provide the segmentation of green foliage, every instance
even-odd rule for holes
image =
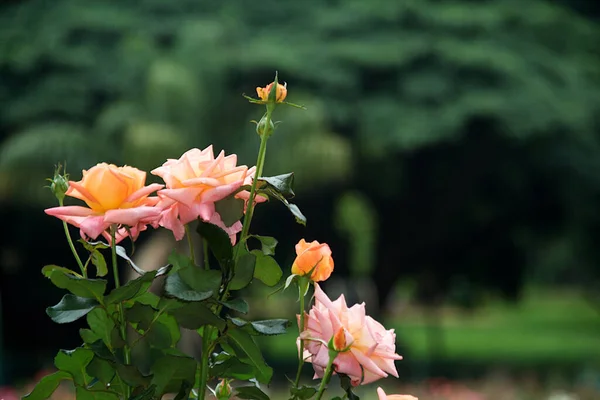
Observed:
[[[60,324],[72,322],[84,316],[96,307],[99,303],[94,299],[78,297],[71,294],[66,294],[57,305],[47,308],[46,312],[53,321]]]
[[[158,271],[148,271],[141,276],[128,282],[124,285],[111,291],[106,298],[106,304],[112,304],[122,302],[128,300],[135,299],[136,297],[144,295],[150,286]]]
[[[258,279],[264,283],[268,286],[275,286],[280,280],[283,274],[282,270],[274,258],[270,256],[266,255],[260,250],[254,250],[250,253],[256,257],[254,272],[254,277]]]
[[[216,212],[220,215],[224,224],[229,227],[242,218],[244,214],[244,201],[241,199],[237,199],[232,195],[215,203],[215,208]]]
[[[278,241],[275,238],[267,236],[252,235],[251,237],[258,239],[261,243],[261,250],[263,254],[268,256],[271,255],[271,256],[275,254],[275,249],[277,245]]]
[[[72,378],[70,374],[64,371],[58,371],[44,377],[40,381],[32,391],[32,392],[25,396],[24,399],[33,400],[43,400],[49,398],[58,387],[62,380],[71,380]]]
[[[218,271],[201,269],[196,266],[184,268],[167,277],[165,288],[167,294],[185,301],[200,301],[205,300],[217,293],[221,285],[221,273]]]
[[[66,289],[75,295],[81,297],[95,299],[99,301],[103,298],[104,293],[106,289],[107,281],[99,279],[86,279],[75,275],[70,270],[52,265],[48,265],[42,269],[42,273],[51,280],[53,284],[59,288]]]

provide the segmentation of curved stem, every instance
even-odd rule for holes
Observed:
[[[118,306],[120,335],[124,342],[124,359],[125,365],[130,365],[130,349],[127,342],[127,327],[122,302],[118,302]],[[113,274],[115,282],[115,287],[119,289],[120,284],[116,250],[116,234],[117,228],[114,224],[110,226],[111,242],[111,250],[113,270]],[[129,385],[125,385],[126,391],[126,398],[131,397],[131,389]]]
[[[189,250],[191,259],[195,266],[195,254],[194,249],[193,242],[190,229],[189,228],[189,224],[187,224],[183,227],[185,227],[185,231],[186,233]]]
[[[337,351],[329,349],[329,361],[317,393],[316,400],[320,400],[332,375],[333,371],[333,363],[338,353]]]
[[[87,278],[87,270],[84,266],[74,246],[70,233],[68,229],[68,225],[64,220],[63,222],[63,226],[66,237],[70,248],[76,260],[84,278]],[[63,204],[63,200],[59,200],[59,204],[62,208]]]

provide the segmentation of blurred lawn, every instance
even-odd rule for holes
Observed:
[[[600,314],[575,291],[548,289],[528,289],[520,303],[512,305],[497,301],[491,301],[479,310],[469,313],[448,307],[441,311],[441,335],[444,345],[444,354],[437,357],[435,361],[447,361],[520,367],[559,366],[567,364],[588,365],[600,365]],[[405,356],[406,363],[426,361],[429,355],[428,342],[429,325],[425,320],[424,314],[414,307],[408,307],[405,311],[383,323],[386,327],[395,328],[398,336],[398,352]],[[264,348],[270,359],[287,360],[294,364],[295,350],[294,345],[296,333],[293,326],[289,335],[267,338]]]

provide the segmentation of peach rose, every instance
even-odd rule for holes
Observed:
[[[280,103],[284,101],[287,95],[287,84],[282,84],[284,85],[278,83],[276,89],[276,102]],[[265,88],[259,87],[256,88],[257,94],[262,101],[268,101],[268,97],[274,83],[273,82],[264,87]]]
[[[95,239],[101,234],[110,241],[110,235],[107,231],[112,224],[118,224],[117,243],[128,236],[130,231],[133,241],[137,238],[139,232],[145,230],[147,224],[156,224],[161,210],[155,207],[158,201],[157,197],[148,197],[151,193],[161,189],[164,185],[156,184],[145,186],[146,172],[129,166],[118,167],[112,164],[100,163],[88,170],[84,170],[82,180],[78,182],[70,181],[66,195],[83,200],[89,208],[81,206],[65,206],[46,209],[45,212],[80,228],[81,236],[85,239],[90,238]]]
[[[356,304],[348,309],[343,294],[336,301],[331,301],[315,282],[315,305],[305,317],[305,329],[299,337],[305,341],[305,359],[313,364],[315,371],[315,378],[322,378],[329,361],[329,351],[327,345],[335,334],[337,344],[343,352],[339,353],[333,363],[335,372],[348,375],[351,379],[352,385],[367,384],[389,375],[398,376],[394,361],[402,359],[395,351],[395,335],[394,330],[386,330],[381,324],[365,314],[365,304]],[[348,346],[342,350],[343,345]]]
[[[378,400],[417,400],[419,399],[415,397],[410,395],[400,395],[396,394],[392,395],[387,395],[381,387],[377,387]]]
[[[334,262],[331,256],[332,253],[329,247],[326,243],[321,244],[317,241],[315,241],[308,243],[302,238],[295,247],[297,256],[292,266],[291,271],[293,274],[300,275],[306,275],[312,270],[311,280],[315,282],[323,281],[329,278],[334,268]]]
[[[166,188],[158,192],[160,199],[159,207],[164,208],[159,223],[163,227],[172,230],[176,239],[181,240],[185,234],[184,225],[200,217],[205,221],[210,222],[223,228],[230,236],[232,243],[235,243],[235,236],[242,229],[242,225],[239,221],[228,227],[224,224],[219,214],[215,211],[214,203],[232,194],[243,185],[250,182],[255,173],[255,167],[249,168],[245,165],[237,166],[237,155],[225,156],[223,150],[215,159],[212,145],[203,150],[195,148],[186,152],[178,159],[169,159],[162,166],[151,171],[155,175],[159,176],[166,182]],[[244,194],[238,193],[238,197],[247,199]]]

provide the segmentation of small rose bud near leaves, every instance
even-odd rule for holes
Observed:
[[[229,383],[229,379],[222,379],[218,384],[215,389],[215,395],[218,400],[226,400],[230,398],[232,394],[232,389]]]
[[[61,174],[62,165],[58,164],[55,170],[53,179],[47,179],[51,182],[50,189],[61,204],[65,197],[66,193],[69,188],[69,182],[68,184],[69,177],[67,173]]]
[[[349,350],[351,346],[354,341],[354,339],[350,333],[342,326],[340,326],[333,336],[332,341],[332,346],[335,351],[340,352],[344,352]]]

